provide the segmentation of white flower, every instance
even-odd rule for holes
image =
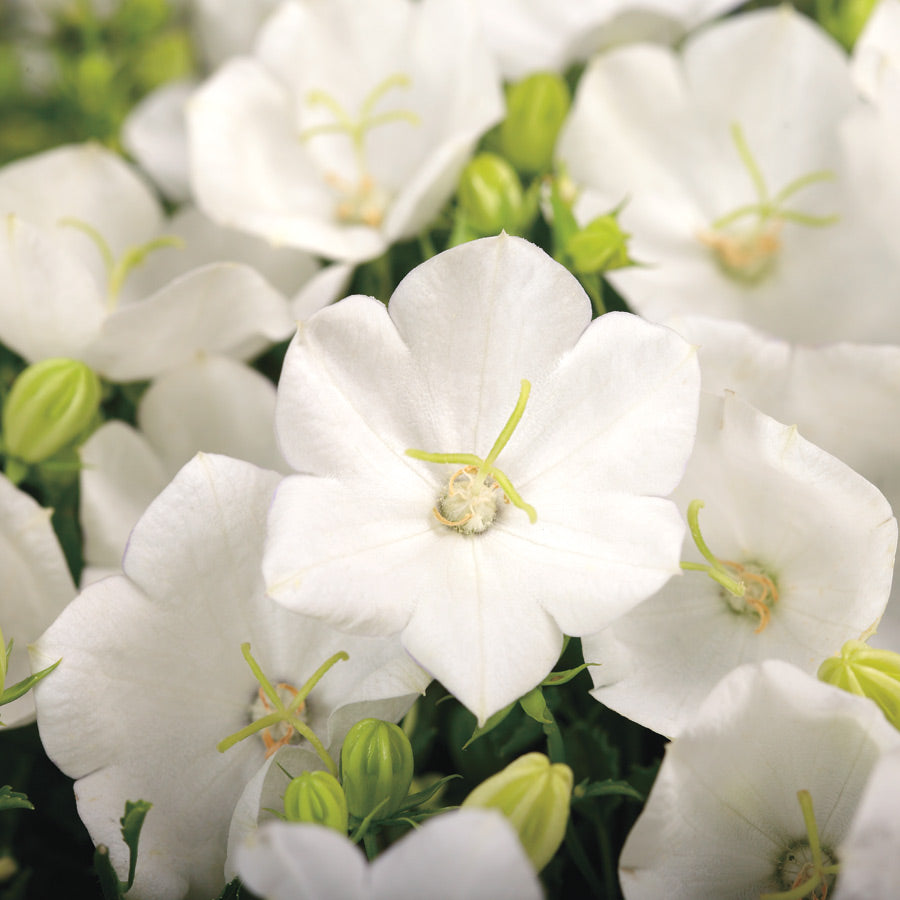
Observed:
[[[651,45],[628,46],[596,59],[582,78],[569,121],[560,136],[557,152],[577,184],[586,187],[578,214],[584,220],[624,202],[619,221],[632,236],[628,254],[645,265],[610,272],[610,281],[638,312],[656,321],[687,313],[740,320],[792,339],[811,341],[837,339],[885,341],[900,337],[900,320],[894,314],[890,284],[879,267],[885,255],[857,220],[868,213],[857,205],[844,179],[840,129],[843,117],[858,103],[845,54],[823,31],[786,4],[778,9],[741,14],[706,28],[687,41],[681,54]]]
[[[74,779],[79,813],[95,842],[105,843],[120,874],[128,865],[117,822],[126,800],[145,799],[153,804],[142,832],[134,895],[141,898],[210,897],[223,887],[227,834],[234,807],[246,784],[282,740],[297,740],[298,734],[279,725],[250,736],[221,753],[216,747],[272,708],[242,652],[250,653],[286,702],[337,651],[349,653],[349,661],[336,662],[314,687],[300,716],[334,755],[349,725],[347,712],[398,719],[428,681],[395,642],[343,636],[314,621],[285,612],[265,597],[259,569],[266,512],[278,475],[226,457],[197,455],[151,505],[134,530],[123,561],[125,576],[113,576],[87,587],[32,647],[35,668],[62,657],[59,667],[39,684],[35,694],[41,737],[49,756]]]
[[[198,353],[221,353],[245,359],[290,334],[294,325],[285,298],[254,270],[245,265],[204,259],[205,247],[198,248],[198,268],[187,272],[176,263],[159,262],[165,253],[191,260],[192,250],[179,251],[167,231],[160,206],[148,188],[117,156],[94,145],[61,147],[9,165],[0,172],[0,213],[6,213],[0,244],[0,340],[30,361],[60,355],[80,359],[112,380],[125,381],[151,377],[195,359]],[[180,277],[151,277],[155,267],[161,273],[173,265]]]
[[[693,350],[671,332],[625,314],[609,314],[590,325],[590,302],[572,275],[528,242],[504,235],[464,244],[419,266],[397,287],[388,310],[374,298],[350,297],[310,318],[288,350],[279,387],[275,423],[284,457],[301,475],[287,477],[275,496],[264,568],[269,591],[279,602],[345,629],[370,634],[401,633],[406,649],[482,720],[534,687],[556,663],[564,635],[597,632],[661,586],[676,570],[683,525],[666,496],[679,480],[694,436],[698,376]]]
[[[780,660],[737,668],[713,690],[687,729],[669,746],[646,806],[627,839],[620,858],[620,881],[626,900],[759,900],[761,893],[786,890],[805,881],[811,856],[809,835],[797,792],[808,791],[826,865],[841,861],[840,849],[870,773],[883,752],[900,746],[900,737],[873,703],[823,684]]]
[[[79,503],[86,566],[82,576],[82,586],[104,575],[118,571],[129,534],[148,504],[197,451],[221,453],[279,471],[287,469],[276,446],[274,429],[275,387],[268,379],[249,367],[224,357],[207,357],[158,377],[144,393],[136,411],[139,431],[119,421],[107,421],[78,449],[81,462]]]
[[[889,598],[898,526],[882,493],[850,468],[801,437],[796,428],[782,425],[732,396],[717,398],[704,393],[697,441],[686,474],[673,497],[685,513],[695,498],[706,503],[698,518],[703,540],[724,575],[745,589],[739,597],[702,571],[687,571],[601,634],[583,639],[585,661],[605,663],[590,670],[597,689],[592,692],[602,703],[665,736],[678,735],[714,684],[739,664],[773,658],[785,660],[814,675],[821,661],[877,623]],[[693,565],[711,565],[687,534],[682,557]]]
[[[499,79],[481,39],[473,4],[460,0],[329,0],[328,4],[309,1],[284,3],[267,22],[255,47],[255,57],[230,60],[191,100],[188,118],[193,187],[199,203],[216,221],[333,259],[360,261],[379,256],[392,242],[415,236],[431,222],[449,197],[478,137],[502,116]]]
[[[713,393],[731,391],[775,419],[796,424],[803,435],[818,446],[837,457],[878,487],[894,509],[900,508],[900,367],[900,346],[838,343],[821,346],[795,345],[759,332],[741,323],[701,317],[685,317],[671,320],[667,323],[698,348],[704,390]],[[892,596],[878,631],[876,645],[900,651],[900,577],[896,563]]]
[[[871,13],[864,29],[853,48],[852,71],[856,85],[866,98],[877,103],[882,99],[889,101],[890,96],[900,89],[900,2],[896,0],[880,0]]]
[[[848,835],[839,848],[841,871],[834,900],[868,900],[881,896],[888,897],[895,893],[900,882],[900,855],[896,852],[900,842],[900,748],[883,755],[875,766],[851,824]]]
[[[421,900],[424,896],[436,900],[539,900],[542,895],[540,884],[512,828],[499,813],[489,811],[460,810],[437,816],[396,843],[368,866],[362,851],[330,828],[273,822],[262,829],[256,839],[238,850],[238,871],[242,880],[252,891],[269,900]]]
[[[10,687],[31,675],[26,649],[30,641],[38,637],[75,595],[76,591],[63,554],[50,520],[52,510],[43,509],[33,498],[13,486],[5,476],[0,475],[0,578],[0,626],[5,642],[14,641],[5,686]],[[28,694],[0,708],[0,721],[7,726],[26,724],[34,720],[34,704],[32,693]]]
[[[681,0],[677,4],[667,0],[571,0],[562,4],[553,0],[480,0],[479,7],[488,41],[499,62],[502,73],[506,79],[517,80],[537,71],[563,71],[574,63],[583,62],[600,49],[629,41],[646,40],[674,42],[702,22],[739,5],[743,0]]]

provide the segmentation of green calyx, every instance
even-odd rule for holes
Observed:
[[[241,645],[242,655],[259,683],[261,699],[269,712],[223,740],[217,746],[218,752],[224,752],[251,735],[261,733],[269,756],[288,742],[295,732],[309,742],[332,775],[337,777],[337,768],[318,737],[301,717],[307,698],[314,687],[337,662],[349,659],[349,655],[341,650],[323,663],[301,688],[297,689],[281,684],[273,686],[251,654],[249,641]],[[278,691],[278,687],[287,688],[292,695],[290,702],[285,703]],[[276,740],[270,731],[279,726],[284,730],[284,736]]]
[[[877,704],[894,727],[900,729],[900,654],[894,652],[872,648],[861,640],[850,640],[845,643],[838,654],[825,660],[820,666],[817,674],[819,679],[854,694],[867,697]]]
[[[509,479],[496,465],[497,458],[510,439],[524,413],[531,387],[530,381],[522,379],[518,402],[487,456],[483,459],[472,453],[438,453],[412,449],[404,451],[410,457],[432,463],[460,465],[464,467],[451,477],[445,493],[434,510],[435,515],[441,523],[467,534],[482,532],[493,523],[497,503],[492,496],[494,490],[500,488],[508,501],[525,512],[533,525],[537,520],[536,510],[522,498]]]

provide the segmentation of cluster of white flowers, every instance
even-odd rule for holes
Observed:
[[[565,844],[589,885],[597,857],[567,810],[636,789],[570,754],[578,787],[554,765],[531,795],[504,772],[482,785],[497,810],[444,812],[424,780],[360,813],[352,794],[351,737],[363,719],[405,724],[389,734],[415,733],[416,704],[434,679],[482,739],[515,709],[561,765],[572,717],[542,694],[580,692],[577,709],[605,707],[672,741],[618,863],[625,898],[856,899],[897,891],[900,656],[878,656],[889,721],[859,681],[854,696],[814,676],[849,640],[900,653],[900,586],[892,593],[900,496],[900,242],[891,226],[900,200],[900,0],[880,0],[850,52],[791,5],[742,12],[738,0],[253,0],[181,0],[198,50],[195,78],[167,83],[133,107],[119,138],[134,162],[93,142],[54,147],[0,167],[0,374],[4,399],[0,460],[0,626],[14,647],[0,647],[0,705],[7,681],[24,688],[0,713],[7,726],[36,722],[46,755],[73,781],[78,814],[131,898],[215,898],[235,876],[263,898],[537,898],[568,883],[560,873],[539,882],[534,847]],[[342,780],[343,827],[330,826],[320,793],[303,816],[289,814],[289,785],[325,775]],[[74,496],[79,521],[59,543],[46,505]],[[537,87],[523,116],[518,88],[545,77],[563,95],[575,93],[560,113]],[[20,3],[47,34],[67,6],[62,0]],[[120,813],[137,798],[151,803],[136,849]],[[591,677],[553,671],[575,637]],[[369,755],[366,772],[404,768],[389,748]],[[513,167],[502,158],[531,158],[530,142],[549,144],[546,164]],[[474,174],[484,150],[507,177]],[[104,22],[121,4],[104,0],[90,14]],[[420,830],[397,841],[398,829],[433,816]],[[437,753],[449,774],[459,746]],[[533,750],[521,728],[507,745]],[[603,290],[628,310],[603,310]],[[471,202],[498,226],[479,227]]]

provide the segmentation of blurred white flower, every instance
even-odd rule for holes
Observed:
[[[331,0],[327,3],[285,2],[267,22],[257,41],[254,58],[236,58],[225,64],[191,99],[187,116],[193,190],[201,207],[220,223],[264,236],[275,243],[300,247],[329,258],[357,262],[379,256],[391,243],[415,236],[432,221],[451,194],[459,174],[480,135],[500,118],[503,107],[498,76],[482,40],[473,4],[462,0]]]

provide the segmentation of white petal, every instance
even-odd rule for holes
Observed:
[[[211,264],[184,275],[141,302],[128,304],[105,320],[101,333],[89,351],[95,368],[113,380],[126,381],[147,378],[192,361],[201,353],[220,353],[240,358],[253,356],[270,344],[288,337],[294,328],[284,297],[251,268],[235,264]]]
[[[120,421],[109,421],[96,431],[79,450],[82,466],[80,480],[80,521],[84,537],[84,556],[88,565],[119,569],[130,531],[151,501],[167,484],[171,471],[167,471],[156,453],[140,433]]]
[[[371,900],[419,900],[424,897],[440,900],[539,900],[543,895],[540,884],[515,832],[503,816],[493,810],[466,809],[449,812],[429,820],[423,827],[415,830],[378,857],[371,868]]]
[[[138,419],[141,429],[160,456],[167,471],[173,473],[199,451],[224,454],[251,462],[262,467],[278,470],[286,469],[276,445],[274,427],[275,387],[268,379],[249,367],[224,357],[208,356],[178,368],[156,379],[142,397],[138,411]]]

